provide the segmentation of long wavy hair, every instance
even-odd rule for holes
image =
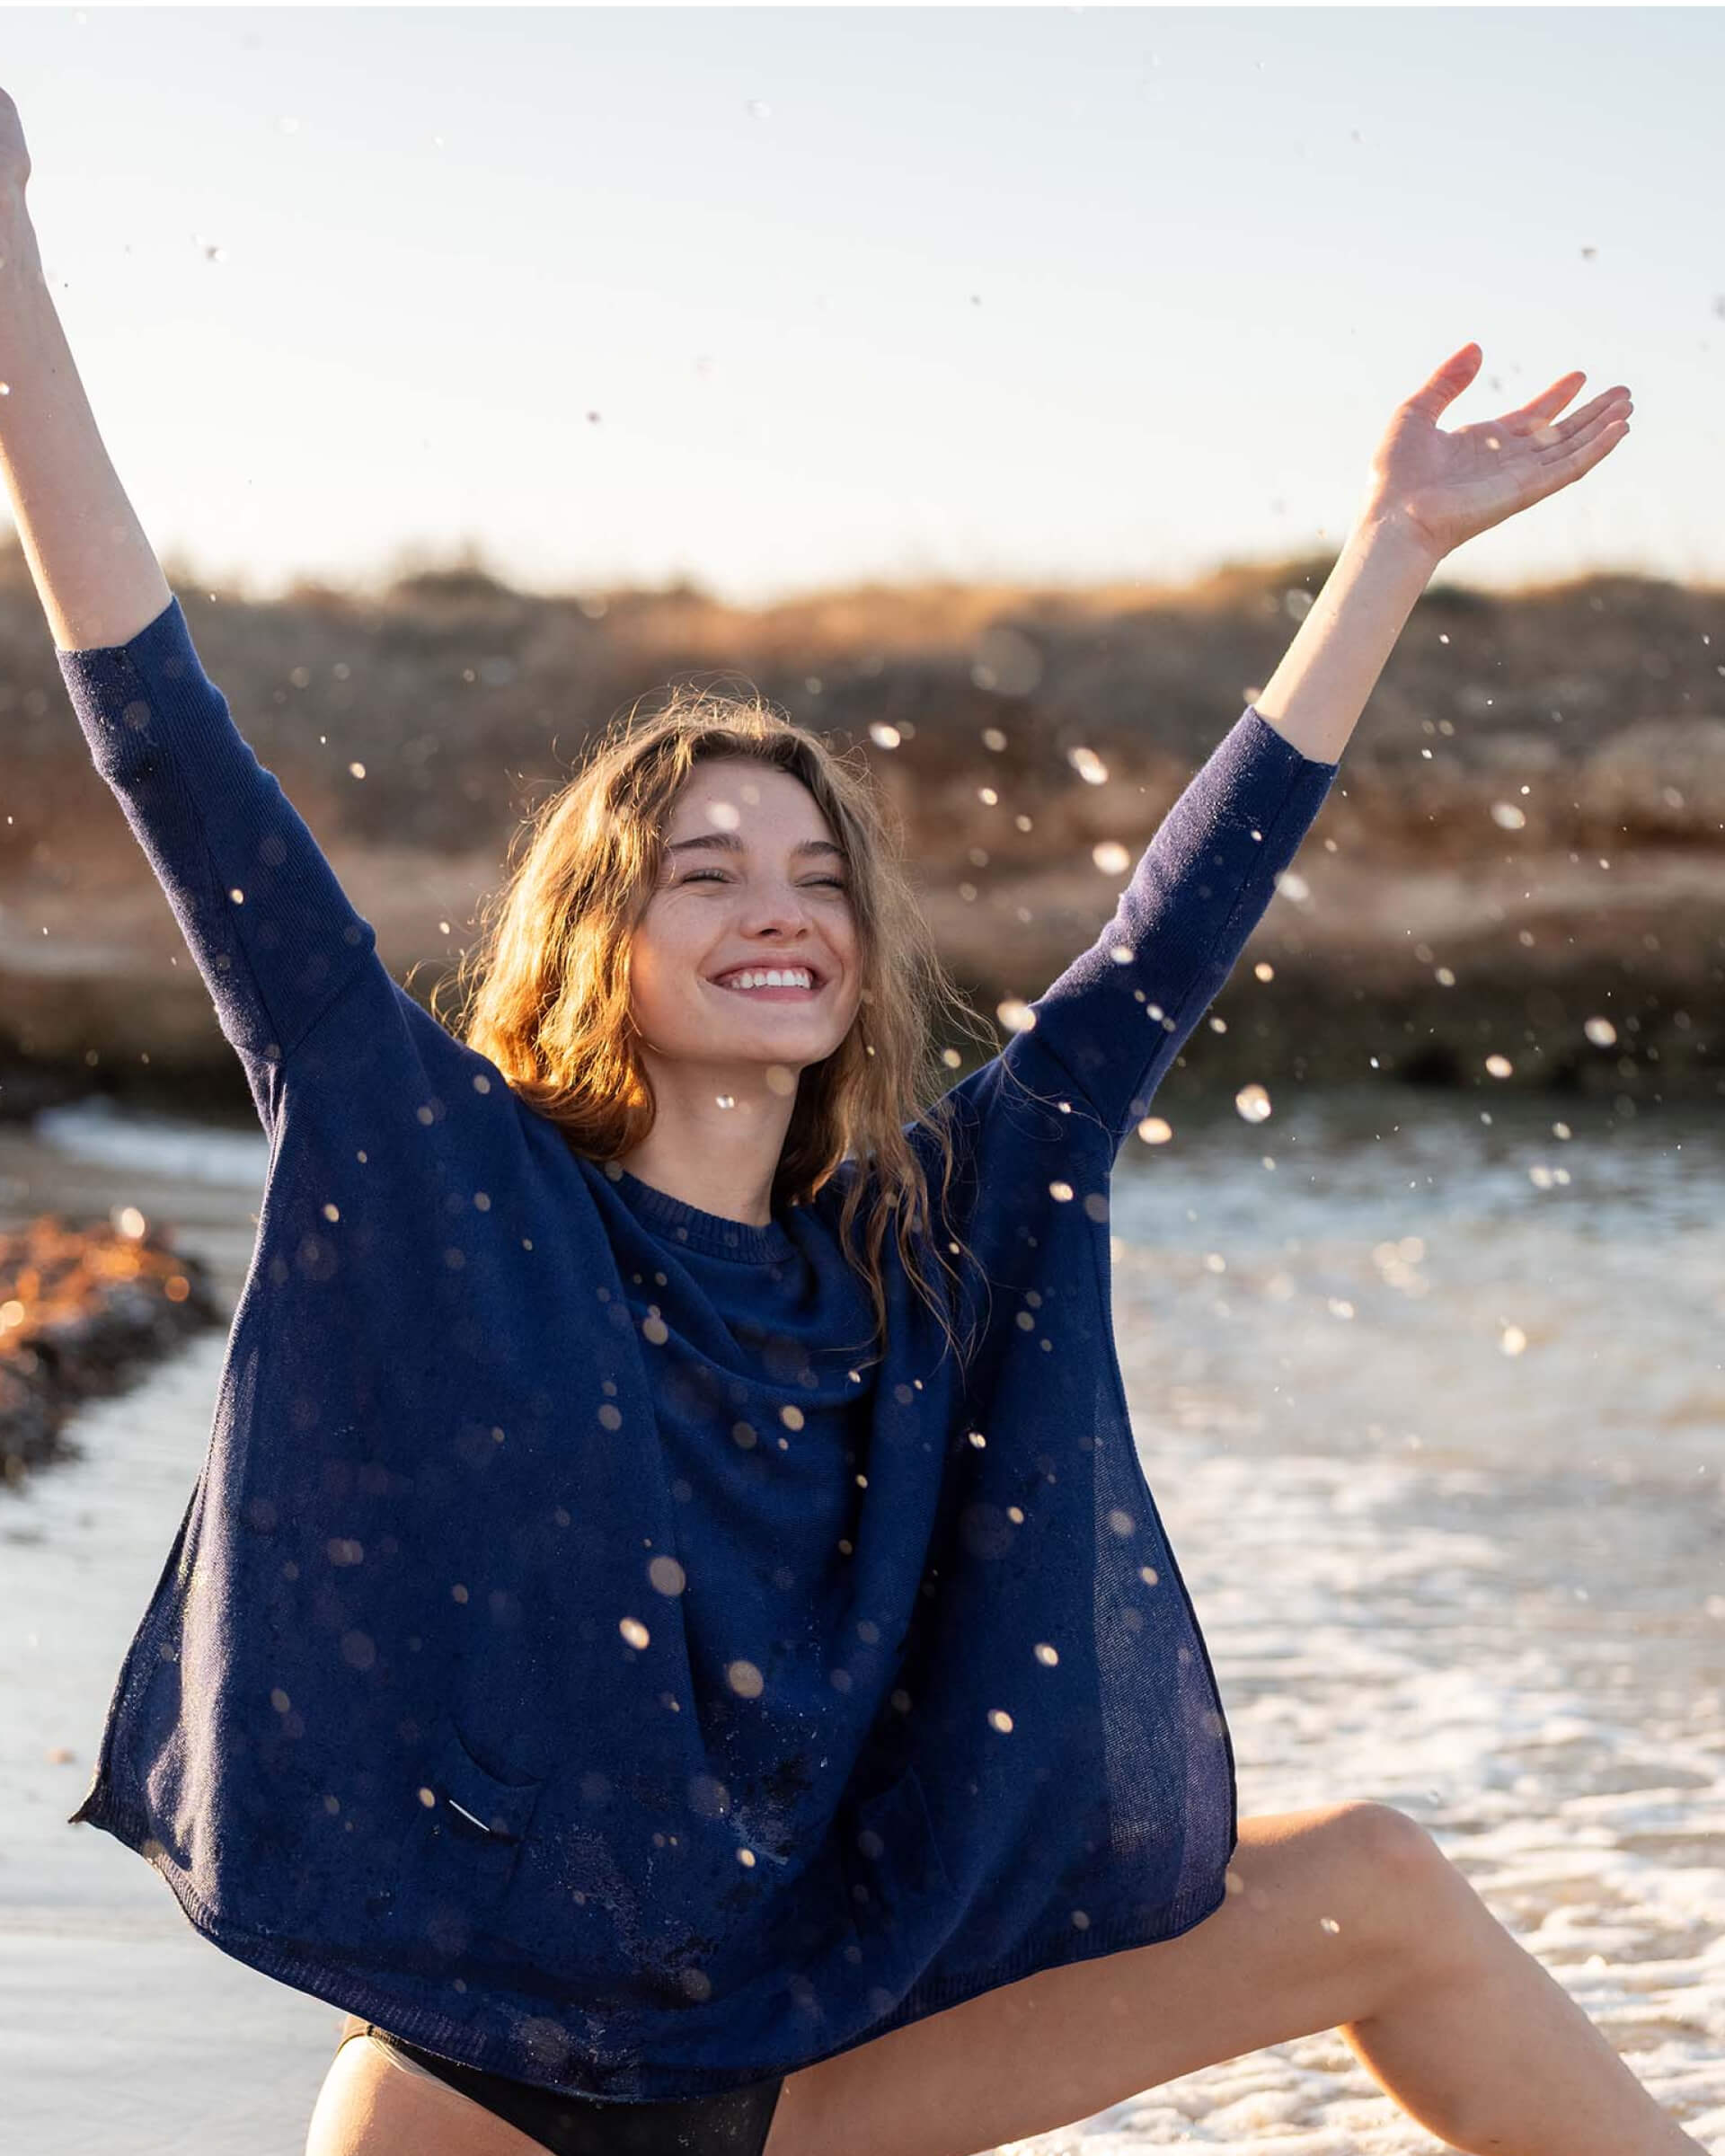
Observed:
[[[841,754],[762,699],[687,684],[675,686],[658,710],[631,709],[590,744],[573,775],[526,819],[511,844],[505,883],[480,906],[480,935],[454,976],[464,1000],[453,1030],[498,1067],[518,1097],[560,1128],[573,1152],[603,1163],[631,1153],[652,1129],[657,1108],[629,1007],[632,935],[659,879],[673,804],[696,764],[713,758],[749,758],[797,777],[817,802],[848,864],[862,978],[857,1017],[829,1056],[801,1070],[772,1192],[772,1208],[809,1201],[849,1156],[858,1163],[839,1211],[840,1248],[870,1294],[876,1352],[884,1344],[888,1316],[880,1254],[890,1232],[907,1278],[933,1312],[961,1365],[973,1348],[975,1327],[960,1343],[949,1316],[969,1254],[944,1218],[954,1160],[945,1090],[957,1053],[934,1045],[942,1014],[992,1053],[988,1026],[948,976],[903,867],[903,827],[855,749]],[[938,1221],[920,1159],[907,1136],[907,1123],[928,1129],[942,1162]]]

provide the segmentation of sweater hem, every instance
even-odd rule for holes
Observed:
[[[261,1973],[457,2063],[567,2093],[568,2082],[544,2081],[520,2071],[523,2063],[512,2046],[474,2032],[466,2023],[430,2008],[410,2004],[386,1986],[330,1966],[293,1942],[248,1930],[211,1909],[137,1808],[114,1801],[111,1789],[99,1787],[79,1816],[141,1855],[162,1876],[193,1928],[221,1951]],[[858,2034],[824,2050],[729,2070],[669,2071],[654,2076],[662,2085],[632,2097],[579,2089],[584,2100],[623,2105],[714,2097],[792,2074],[843,2054],[904,2026],[1045,1970],[1174,1939],[1209,1918],[1226,1898],[1225,1877],[1178,1896],[1158,1917],[1126,1919],[1035,1933],[991,1962],[924,1978],[916,1983],[895,2009]]]
[[[1167,1942],[1197,1927],[1221,1908],[1227,1894],[1225,1870],[1211,1888],[1191,1890],[1177,1897],[1158,1917],[1118,1919],[1078,1931],[1067,1923],[1057,1930],[1031,1934],[1009,1953],[988,1963],[918,1981],[895,2010],[854,2039],[802,2062],[806,2066],[836,2056],[907,2025],[1038,1973],[1144,1946]]]

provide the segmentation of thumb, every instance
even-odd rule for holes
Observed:
[[[1431,375],[1419,391],[1407,401],[1409,405],[1434,422],[1446,408],[1473,381],[1482,361],[1482,351],[1476,342],[1464,345]]]

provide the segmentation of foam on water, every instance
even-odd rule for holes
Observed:
[[[75,1158],[106,1163],[119,1171],[138,1170],[148,1173],[254,1192],[261,1188],[269,1149],[261,1131],[252,1132],[124,1109],[105,1098],[94,1097],[40,1111],[33,1119],[34,1135],[43,1144]]]

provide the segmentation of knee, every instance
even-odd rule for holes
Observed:
[[[1411,1816],[1387,1804],[1364,1799],[1341,1807],[1357,1858],[1369,1884],[1371,1904],[1398,1966],[1431,1969],[1465,1966],[1473,1951],[1482,1905],[1471,1886],[1442,1851],[1430,1832]]]
[[[1429,1831],[1409,1815],[1386,1803],[1361,1799],[1341,1807],[1341,1818],[1359,1859],[1388,1886],[1411,1887],[1449,1864]]]

